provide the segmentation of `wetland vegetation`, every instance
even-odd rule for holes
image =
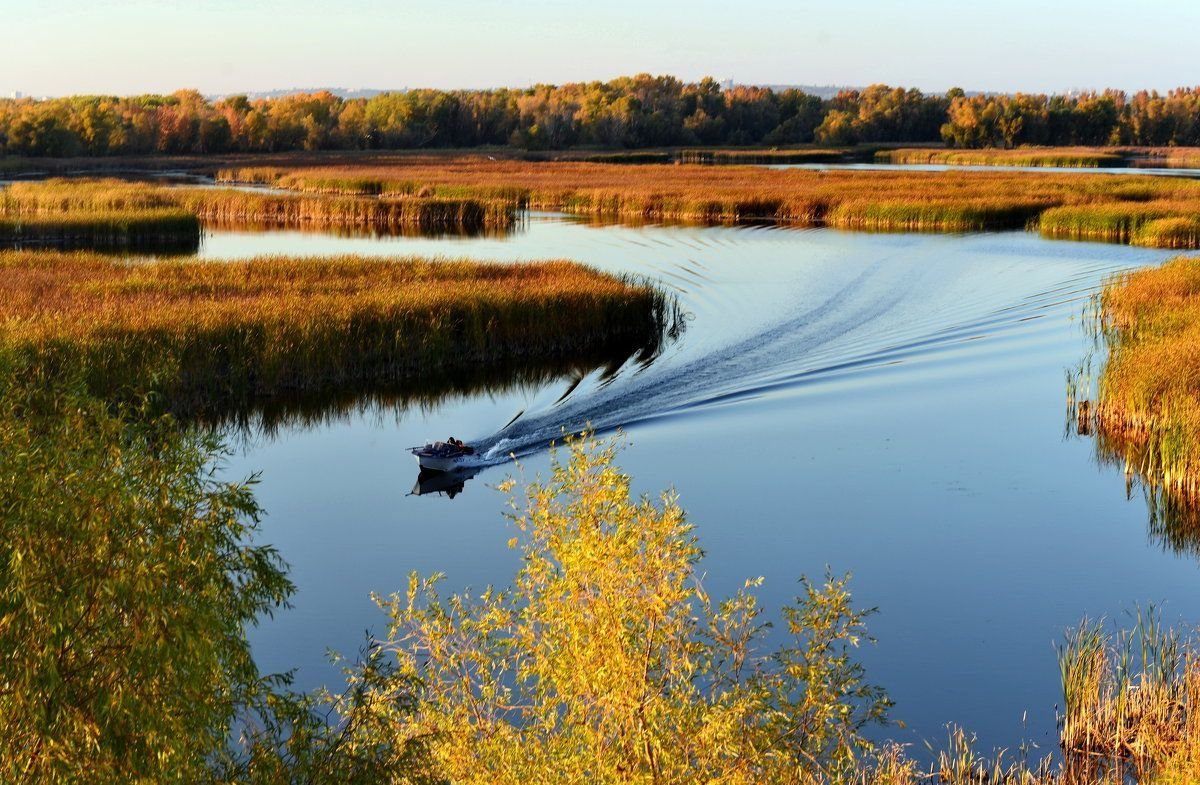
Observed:
[[[768,221],[851,229],[958,232],[1029,227],[1053,238],[1106,240],[1153,247],[1190,248],[1200,242],[1195,216],[1200,215],[1200,183],[1184,179],[1129,176],[1097,178],[1063,174],[1012,172],[771,171],[752,167],[713,169],[697,166],[648,165],[626,168],[582,162],[529,163],[468,156],[424,156],[383,167],[364,166],[221,169],[216,177],[223,182],[265,184],[300,192],[352,195],[429,193],[432,197],[509,201],[514,208],[553,210],[613,220],[733,223]]]
[[[1166,629],[1152,611],[1123,633],[1085,620],[1059,650],[1063,697],[1055,760],[985,756],[957,729],[928,766],[878,739],[891,703],[858,660],[870,613],[854,606],[845,577],[802,582],[798,599],[778,611],[782,639],[769,637],[755,579],[725,601],[703,590],[699,542],[676,497],[637,500],[609,442],[573,437],[547,479],[530,483],[514,526],[522,563],[510,588],[441,596],[438,576],[412,576],[407,592],[377,599],[391,624],[348,669],[344,693],[292,694],[287,679],[260,675],[245,640],[247,627],[285,604],[293,588],[277,552],[254,542],[260,510],[249,483],[214,479],[221,440],[199,423],[317,421],[365,399],[400,405],[564,375],[580,377],[659,352],[681,327],[675,303],[657,286],[561,260],[509,265],[461,259],[275,256],[226,263],[8,249],[0,254],[0,443],[3,586],[6,689],[0,691],[0,769],[7,778],[73,781],[457,781],[532,782],[560,779],[672,782],[914,783],[1185,783],[1200,774],[1200,655],[1191,636]],[[505,228],[525,209],[549,209],[602,219],[720,223],[778,222],[850,229],[955,232],[1030,227],[1046,236],[1160,247],[1197,247],[1200,184],[1185,180],[989,172],[822,172],[600,162],[540,163],[416,155],[384,165],[228,168],[218,179],[274,187],[283,193],[78,179],[11,185],[0,195],[0,238],[131,250],[173,231],[198,239],[202,224],[408,228],[419,232]],[[1110,355],[1085,417],[1177,511],[1196,502],[1200,417],[1195,325],[1200,323],[1200,261],[1182,259],[1123,276],[1105,290],[1097,306]]]
[[[230,722],[267,697],[271,683],[260,678],[245,635],[251,624],[282,606],[293,588],[277,553],[268,545],[251,543],[260,513],[250,483],[216,481],[210,465],[221,453],[215,437],[187,430],[139,405],[119,408],[88,393],[78,371],[54,372],[6,347],[0,349],[0,528],[0,561],[5,573],[0,585],[0,644],[5,686],[0,691],[0,778],[14,782],[204,781],[211,778],[210,764],[228,748]]]
[[[1062,761],[981,756],[966,733],[956,729],[928,775],[901,747],[873,743],[866,731],[887,719],[890,702],[857,660],[870,612],[856,609],[844,577],[801,582],[800,596],[781,612],[786,642],[771,648],[754,580],[725,601],[710,597],[696,578],[702,556],[689,520],[673,496],[637,500],[614,460],[615,443],[571,438],[549,477],[526,487],[512,543],[524,557],[510,589],[441,596],[438,576],[411,576],[407,591],[376,599],[390,618],[390,631],[347,667],[344,693],[292,694],[286,678],[259,674],[246,646],[245,625],[285,604],[293,588],[276,551],[250,543],[260,514],[250,484],[217,482],[207,468],[220,451],[214,440],[145,410],[117,408],[90,397],[79,380],[49,380],[5,349],[5,373],[18,373],[0,394],[0,428],[9,449],[0,454],[5,563],[5,677],[18,688],[0,691],[0,759],[6,776],[58,782],[185,778],[193,782],[392,782],[475,781],[482,766],[489,782],[523,782],[582,777],[594,781],[694,782],[697,772],[724,782],[909,785],[925,781],[1077,785],[1188,782],[1200,765],[1196,743],[1200,672],[1194,641],[1163,627],[1153,611],[1118,636],[1089,621],[1068,635],[1059,653],[1064,699],[1061,730]]]
[[[1084,147],[1022,147],[1012,148],[957,150],[933,149],[927,148],[882,150],[875,153],[874,158],[877,162],[899,164],[938,164],[968,166],[1002,166],[1078,168],[1117,167],[1126,165],[1128,159],[1122,154],[1101,149]]]
[[[502,369],[555,367],[605,358],[612,363],[639,352],[653,352],[665,338],[671,306],[664,294],[649,285],[618,279],[566,261],[496,266],[462,260],[330,258],[314,259],[261,258],[237,263],[181,261],[129,261],[96,255],[0,251],[4,305],[0,307],[0,341],[10,348],[34,354],[53,367],[79,367],[97,392],[160,390],[176,412],[243,410],[257,401],[294,396],[310,398],[343,390],[425,388],[461,374],[470,379]]]
[[[1104,453],[1123,461],[1127,475],[1140,477],[1153,489],[1159,489],[1177,501],[1173,506],[1186,508],[1200,498],[1200,353],[1196,350],[1200,337],[1200,259],[1182,256],[1159,267],[1140,270],[1116,277],[1099,296],[1096,314],[1097,326],[1109,354],[1100,374],[1094,402],[1088,402],[1082,423],[1086,429],[1094,426],[1099,432]]]
[[[198,216],[186,210],[163,208],[157,209],[75,211],[54,213],[23,213],[0,211],[0,247],[86,248],[116,250],[193,252],[199,247],[201,232]]]
[[[98,244],[106,238],[111,226],[124,227],[132,239],[140,239],[157,226],[164,232],[172,228],[198,240],[200,220],[227,225],[267,225],[281,227],[343,227],[381,231],[468,232],[509,229],[515,219],[515,206],[500,199],[448,198],[413,192],[392,195],[397,198],[316,198],[304,195],[128,182],[116,179],[58,180],[15,183],[0,191],[0,220],[14,227],[12,235],[19,239],[25,227],[76,227],[78,233],[90,226]]]

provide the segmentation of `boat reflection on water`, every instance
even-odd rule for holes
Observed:
[[[412,490],[409,495],[421,496],[436,494],[452,499],[464,490],[465,483],[474,477],[481,471],[482,467],[471,468],[449,471],[440,471],[425,469],[421,469]]]

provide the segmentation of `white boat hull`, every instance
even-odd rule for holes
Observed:
[[[467,469],[477,467],[480,463],[479,457],[475,455],[459,455],[447,457],[442,457],[416,454],[415,457],[421,468],[435,471],[448,472]]]

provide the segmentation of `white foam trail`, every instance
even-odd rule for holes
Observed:
[[[506,437],[501,439],[484,453],[483,458],[488,461],[495,461],[499,462],[508,458],[509,455],[513,450],[509,447],[516,448],[519,444],[518,440]]]

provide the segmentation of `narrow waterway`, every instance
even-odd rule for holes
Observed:
[[[236,258],[272,253],[472,256],[501,262],[568,257],[608,270],[649,276],[678,294],[687,328],[659,357],[558,380],[448,399],[402,410],[374,407],[241,436],[225,471],[232,475],[262,472],[259,498],[269,513],[263,534],[292,565],[296,606],[253,630],[254,649],[266,670],[298,669],[299,687],[339,683],[326,649],[353,655],[368,630],[381,634],[386,621],[368,596],[403,589],[408,572],[446,572],[446,590],[508,583],[517,567],[503,496],[491,488],[510,474],[533,476],[549,464],[544,445],[567,428],[623,429],[628,445],[619,458],[640,493],[676,488],[706,551],[704,584],[715,595],[731,594],[747,577],[764,576],[761,594],[770,615],[797,592],[797,576],[851,571],[857,603],[880,608],[870,625],[879,643],[862,651],[871,679],[887,688],[907,729],[888,732],[906,742],[941,738],[949,721],[977,732],[983,745],[1015,746],[1023,737],[1053,748],[1054,707],[1060,700],[1054,645],[1084,615],[1118,617],[1138,603],[1161,603],[1169,620],[1200,619],[1197,564],[1148,534],[1145,503],[1127,499],[1121,473],[1097,464],[1090,441],[1064,435],[1064,377],[1090,346],[1079,319],[1089,294],[1115,271],[1160,262],[1169,253],[1112,245],[1050,241],[1022,232],[964,235],[868,234],[819,229],[592,226],[563,216],[534,214],[509,236],[476,238],[359,238],[297,232],[208,232],[200,256]],[[449,434],[480,443],[499,457],[515,451],[521,466],[505,461],[442,493],[413,494],[418,472],[406,447]]]

